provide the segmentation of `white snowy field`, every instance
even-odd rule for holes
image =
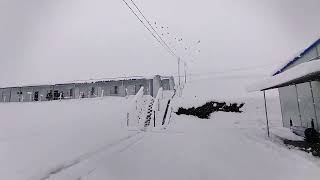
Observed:
[[[199,105],[209,100],[224,100],[232,102],[245,102],[244,113],[240,114],[219,112],[213,114],[209,120],[205,120],[183,115],[179,116],[172,114],[171,122],[166,130],[149,130],[145,132],[131,131],[125,128],[126,110],[129,100],[122,98],[89,99],[39,103],[22,103],[0,104],[1,123],[0,130],[0,179],[13,180],[103,180],[107,179],[122,180],[164,180],[206,179],[231,180],[273,180],[282,179],[298,180],[302,179],[315,180],[320,178],[320,164],[319,160],[306,153],[296,150],[291,150],[283,145],[277,136],[299,139],[288,130],[281,127],[281,117],[279,103],[275,92],[268,94],[268,105],[271,124],[271,138],[266,138],[264,106],[261,93],[247,95],[243,87],[232,84],[232,80],[224,80],[220,82],[216,80],[191,81],[186,87],[181,98],[177,97],[173,100],[173,107]]]
[[[80,160],[89,158],[97,151],[101,151],[112,143],[115,144],[135,133],[126,131],[123,127],[125,124],[127,99],[114,97],[102,98],[60,101],[29,103],[10,103],[0,104],[0,171],[0,179],[11,180],[33,180],[42,179],[60,169],[73,164]]]

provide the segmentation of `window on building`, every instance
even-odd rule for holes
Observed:
[[[114,86],[114,94],[118,94],[118,86]]]

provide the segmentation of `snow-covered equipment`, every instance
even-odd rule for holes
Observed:
[[[310,128],[298,126],[292,126],[291,128],[292,132],[299,136],[300,136],[304,137],[306,141],[311,142],[318,142],[320,137],[318,132],[313,128]]]

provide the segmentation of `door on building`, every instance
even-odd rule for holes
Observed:
[[[74,90],[75,89],[71,88],[69,90],[69,98],[73,98],[74,96]]]
[[[80,91],[78,87],[77,86],[74,90],[74,98],[80,98]]]
[[[39,101],[39,91],[35,91],[34,94],[34,101]]]
[[[53,98],[54,100],[58,100],[60,96],[60,94],[58,90],[54,90],[53,94]]]

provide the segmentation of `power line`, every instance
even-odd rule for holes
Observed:
[[[142,16],[144,19],[149,25],[155,33],[160,38],[158,39],[154,34],[140,18],[137,14],[129,5],[126,1],[127,0],[122,0],[131,11],[138,19],[143,25],[161,45],[164,48],[172,55],[176,58],[177,58],[178,67],[179,81],[179,85],[180,83],[180,64],[181,58],[175,54],[167,44],[161,37],[153,27],[149,21],[147,19],[142,12],[134,2],[133,0],[130,0],[132,3],[136,8]],[[186,62],[182,60],[182,61],[186,63]],[[162,41],[163,43],[160,42]]]
[[[176,55],[165,47],[160,41],[154,34],[147,26],[134,11],[125,0],[122,0],[131,11],[136,17],[143,25],[152,35],[157,41],[158,42],[160,43],[162,47],[166,49],[170,54],[176,57]]]
[[[238,68],[226,69],[219,71],[202,72],[196,73],[192,73],[192,75],[196,75],[211,74],[222,74],[226,73],[241,72],[249,70],[253,70],[265,68],[271,68],[275,66],[274,64],[263,64],[265,65],[253,66],[242,67]]]
[[[256,66],[251,66],[239,68],[227,69],[219,71],[200,72],[190,73],[189,74],[193,76],[211,75],[221,75],[229,73],[233,73],[240,72],[238,73],[244,72],[248,70],[253,70],[257,69],[266,68],[266,67],[270,68],[275,65],[269,64],[264,64],[266,65]],[[175,77],[177,77],[176,75]]]
[[[168,45],[161,37],[158,33],[154,28],[152,25],[145,16],[140,9],[133,0],[130,0],[132,3],[136,8],[142,16],[152,29],[154,32],[159,38],[163,43],[172,53],[172,55],[173,53],[175,57],[177,57],[176,55]]]

